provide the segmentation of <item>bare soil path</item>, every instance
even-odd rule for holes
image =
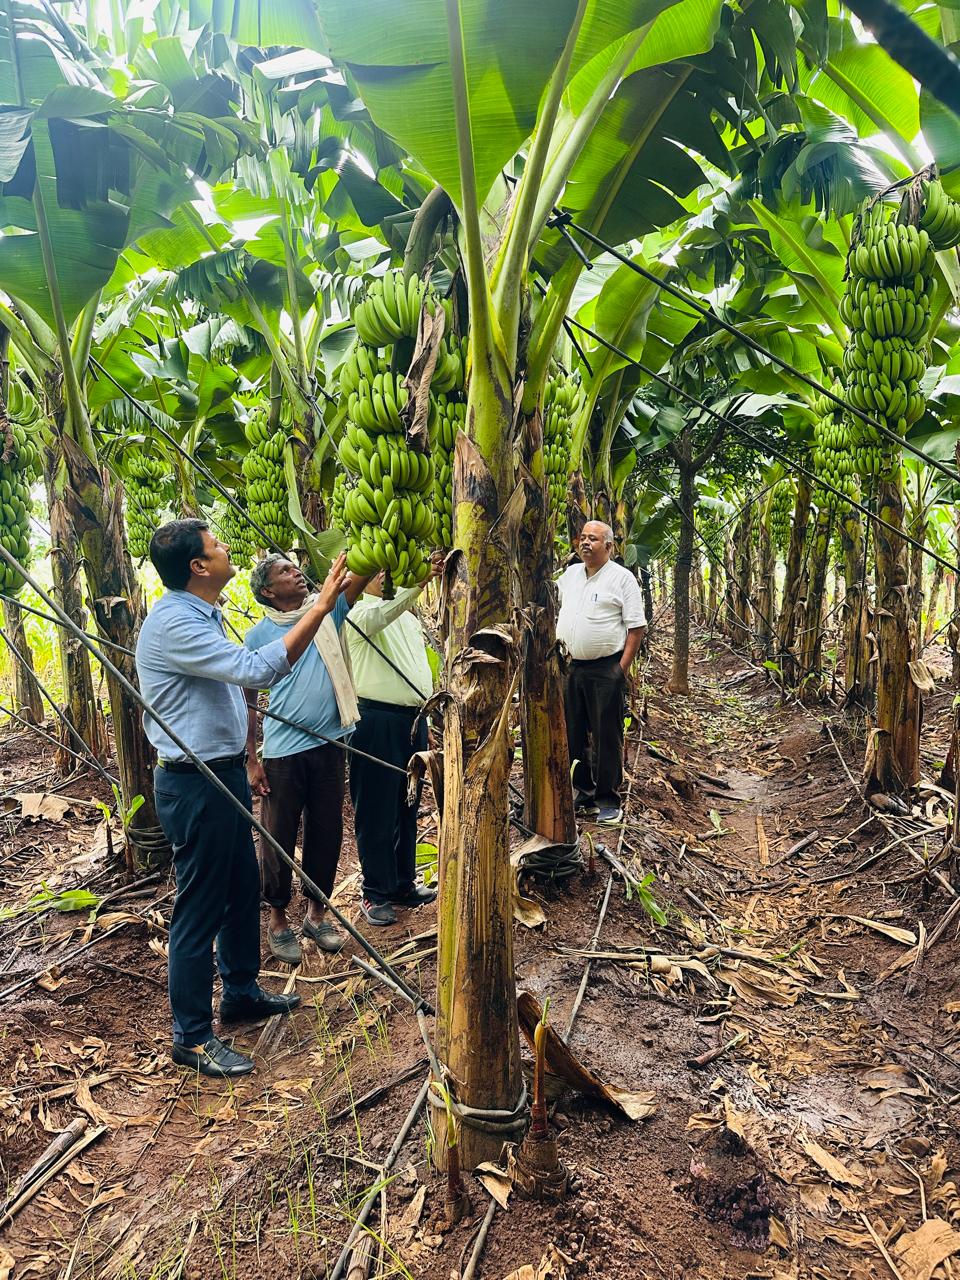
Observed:
[[[960,1093],[960,997],[955,923],[928,946],[953,899],[936,877],[947,804],[934,788],[906,816],[866,808],[856,787],[863,744],[834,707],[809,712],[782,700],[768,676],[717,640],[698,640],[690,698],[666,697],[664,654],[655,651],[630,737],[631,799],[624,832],[587,828],[629,877],[629,886],[598,851],[592,868],[563,888],[525,885],[547,919],[539,928],[516,927],[518,985],[551,1004],[550,1023],[563,1033],[574,1007],[610,874],[615,879],[569,1046],[608,1084],[653,1093],[654,1112],[643,1120],[567,1091],[555,1116],[573,1187],[561,1204],[511,1203],[495,1214],[477,1274],[489,1280],[572,1277],[767,1280],[960,1277],[960,1202],[955,1119]],[[275,990],[294,982],[305,1006],[280,1026],[240,1028],[238,1043],[258,1050],[259,1071],[232,1087],[196,1082],[169,1064],[164,979],[168,884],[127,890],[88,924],[86,913],[17,916],[0,924],[0,992],[44,968],[46,975],[1,1002],[0,1192],[13,1187],[54,1135],[79,1117],[104,1132],[0,1229],[0,1275],[86,1280],[206,1280],[262,1274],[298,1280],[330,1274],[367,1190],[385,1185],[370,1220],[373,1274],[448,1280],[469,1254],[489,1195],[470,1179],[474,1215],[449,1231],[443,1223],[443,1184],[428,1171],[432,1134],[420,1116],[388,1180],[378,1171],[425,1077],[424,1051],[411,1013],[384,988],[353,975],[348,960],[309,955],[298,975],[270,970]],[[79,803],[60,819],[23,820],[11,799],[0,840],[3,906],[21,904],[39,885],[91,887],[102,896],[124,886],[107,864],[99,812]],[[429,993],[433,987],[433,914],[428,908],[375,935]],[[944,685],[931,699],[924,741],[929,769],[944,753],[951,691]],[[42,751],[21,739],[2,758],[7,791],[42,772]],[[341,901],[356,909],[355,857],[345,850]],[[78,778],[63,794],[89,801],[92,784]]]

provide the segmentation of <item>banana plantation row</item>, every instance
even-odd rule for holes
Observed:
[[[129,681],[147,583],[137,566],[166,514],[204,514],[243,565],[263,550],[294,550],[316,578],[343,546],[356,573],[385,572],[388,590],[424,581],[436,546],[448,551],[443,594],[444,777],[437,1048],[469,1105],[512,1109],[521,1087],[513,977],[507,792],[518,687],[527,826],[557,847],[576,841],[552,583],[588,516],[610,522],[628,568],[675,563],[676,649],[672,688],[686,691],[691,593],[741,643],[754,643],[786,685],[820,697],[827,578],[842,579],[843,692],[871,716],[869,789],[899,789],[916,781],[924,672],[917,643],[925,574],[954,574],[953,515],[960,175],[951,169],[960,136],[951,112],[846,18],[806,3],[737,6],[717,0],[519,4],[314,0],[281,5],[162,2],[147,20],[122,3],[69,14],[7,0],[0,7],[0,94],[8,124],[0,143],[0,311],[4,414],[0,436],[0,587],[19,705],[41,715],[29,674],[20,567],[39,573],[68,617],[96,636]],[[144,856],[157,823],[139,704],[108,670],[107,700],[130,846]],[[88,653],[76,637],[59,636],[64,735],[100,761],[108,749]],[[465,1159],[488,1154],[479,1130]],[[478,1052],[479,1031],[502,1052]]]

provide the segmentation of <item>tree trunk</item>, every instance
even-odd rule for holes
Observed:
[[[591,518],[589,504],[587,498],[584,480],[582,472],[578,470],[571,474],[568,487],[568,499],[567,516],[569,541],[571,549],[576,549],[583,527]]]
[[[796,680],[794,653],[797,635],[797,608],[803,584],[803,567],[806,538],[811,506],[811,486],[806,477],[801,477],[798,482],[790,540],[786,563],[783,600],[778,631],[779,662],[784,682],[793,685]]]
[[[539,409],[521,422],[522,438],[527,467],[524,477],[526,500],[520,531],[519,571],[521,604],[526,616],[520,697],[526,827],[554,843],[569,845],[577,841],[577,835],[564,709],[565,662],[557,645],[556,628],[558,600],[553,578],[553,554],[554,532],[543,471],[542,422]]]
[[[830,510],[825,503],[820,506],[812,539],[809,558],[809,584],[806,597],[805,626],[800,640],[799,659],[801,671],[801,699],[808,704],[819,700],[824,692],[821,669],[825,586],[829,565],[830,536],[832,520]]]
[[[843,609],[845,706],[849,708],[863,708],[868,681],[868,636],[870,629],[869,606],[866,589],[863,527],[859,512],[848,507],[840,512],[840,535],[844,556],[844,573],[845,589]]]
[[[67,435],[61,437],[70,482],[67,497],[79,531],[98,634],[132,652],[144,614],[142,596],[127,549],[122,513],[122,489]],[[154,806],[152,780],[153,754],[143,730],[141,708],[110,673],[106,673],[115,751],[124,809],[128,812],[137,795],[144,799],[126,830],[135,865],[142,869],[149,869],[169,859],[169,850],[159,836],[159,826]],[[134,657],[117,649],[111,651],[111,659],[129,682],[138,684]]]
[[[81,629],[86,630],[88,621],[83,599],[79,544],[75,524],[65,499],[68,483],[62,457],[55,448],[44,450],[44,476],[49,516],[51,549],[50,558],[53,593],[61,607]],[[104,721],[95,694],[88,652],[81,642],[59,626],[57,636],[64,696],[63,715],[96,759],[102,762],[108,756],[108,742]],[[76,759],[62,750],[57,757],[58,770],[64,776],[76,769]],[[74,750],[77,744],[66,734],[62,743]],[[61,724],[56,732],[63,732]]]
[[[622,556],[625,548],[628,529],[627,506],[625,500],[621,497],[614,503],[610,523],[613,530],[614,544],[619,551],[618,559],[622,560]]]
[[[722,631],[731,638],[736,639],[740,633],[737,621],[737,602],[736,598],[737,582],[735,547],[732,537],[725,535],[724,544],[724,598]]]
[[[711,627],[716,623],[718,614],[720,594],[720,581],[721,571],[719,563],[715,558],[709,556],[708,561],[707,617]]]
[[[918,636],[921,631],[923,623],[922,617],[924,600],[924,554],[922,549],[925,544],[928,528],[926,518],[918,518],[911,523],[909,534],[914,541],[909,548],[909,601]]]
[[[693,599],[695,606],[695,617],[701,625],[706,621],[707,610],[706,605],[702,558],[699,548],[695,543],[693,551],[692,566]]]
[[[23,662],[13,661],[14,685],[14,710],[22,719],[35,726],[42,725],[44,718],[43,699],[34,674],[34,660],[25,629],[23,612],[15,601],[3,600],[4,630],[21,655]]]
[[[775,575],[776,562],[770,529],[769,498],[759,513],[760,540],[758,550],[757,627],[761,638],[763,657],[770,658],[774,643]]]
[[[923,636],[924,645],[929,644],[937,630],[936,621],[938,614],[940,593],[944,582],[945,571],[941,561],[936,561],[934,567],[928,596],[927,613]]]
[[[955,574],[954,579],[954,586],[952,596],[952,618],[947,630],[948,640],[952,655],[951,676],[954,686],[960,685],[960,574]],[[956,526],[957,535],[960,536],[960,514]]]
[[[676,458],[679,472],[679,503],[681,520],[674,576],[674,631],[672,669],[667,689],[674,694],[689,695],[688,665],[689,661],[690,605],[690,576],[694,543],[695,474],[690,464],[691,447],[687,428],[677,443]]]
[[[909,667],[916,657],[916,632],[910,601],[905,545],[897,533],[903,528],[903,503],[901,477],[898,468],[893,477],[880,481],[877,497],[880,518],[885,524],[876,521],[875,534],[877,589],[875,627],[878,649],[876,725],[868,741],[866,771],[868,778],[867,791],[900,791],[915,785],[920,775],[919,743],[922,708],[920,692]]]
[[[518,670],[518,639],[512,620],[511,571],[518,558],[518,529],[523,507],[523,488],[513,490],[512,449],[505,447],[487,463],[476,439],[509,441],[512,391],[487,370],[475,371],[468,406],[467,434],[458,435],[453,461],[456,550],[448,562],[446,581],[449,633],[444,738],[445,802],[441,835],[436,1049],[451,1074],[456,1101],[466,1106],[512,1112],[521,1098],[522,1080],[513,954],[514,873],[509,861],[508,780],[513,751],[510,717]],[[464,1116],[460,1135],[460,1159],[466,1169],[499,1156],[506,1133],[476,1127]],[[446,1117],[442,1106],[432,1109],[437,1132]],[[443,1162],[446,1144],[438,1143],[435,1158]],[[484,391],[499,403],[483,403]]]
[[[643,598],[648,638],[652,641],[655,629],[653,596],[652,591],[652,576],[650,568],[639,568],[639,577]]]
[[[960,572],[954,576],[954,585],[951,598],[952,614],[947,633],[952,656],[952,680],[955,687],[960,683]],[[960,508],[955,508],[954,527],[954,546],[960,546]],[[955,448],[955,465],[960,469],[960,442]]]
[[[737,633],[735,637],[741,643],[749,645],[751,637],[753,620],[752,593],[753,562],[751,545],[753,516],[752,506],[747,506],[736,526],[734,559],[736,578],[734,597],[736,629]]]

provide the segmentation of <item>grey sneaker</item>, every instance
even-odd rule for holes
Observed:
[[[397,921],[396,913],[390,903],[374,903],[365,898],[361,900],[361,914],[368,923],[378,926],[394,925]]]
[[[575,815],[579,817],[586,818],[595,817],[599,812],[599,806],[594,798],[578,793],[575,800]]]
[[[332,954],[338,953],[345,947],[345,940],[341,933],[328,921],[324,918],[318,925],[305,916],[302,928],[303,935],[313,940],[320,950]]]
[[[302,957],[301,949],[292,929],[288,927],[275,933],[268,928],[268,943],[271,954],[280,961],[292,966],[300,965]]]
[[[623,809],[619,807],[609,806],[600,806],[597,822],[601,825],[616,826],[621,824],[624,816]]]

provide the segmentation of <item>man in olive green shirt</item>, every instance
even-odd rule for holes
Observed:
[[[382,574],[368,583],[365,592],[353,607],[346,636],[361,716],[351,744],[369,754],[405,769],[412,754],[427,748],[427,725],[419,712],[434,688],[423,631],[414,609],[422,587],[401,589],[392,601],[382,599]],[[417,817],[421,788],[411,806],[406,803],[406,779],[359,755],[351,757],[350,790],[355,812],[355,830],[363,877],[361,912],[370,925],[396,924],[396,907],[417,907],[434,900],[437,891],[416,885]],[[434,576],[442,572],[442,562],[434,565]]]

